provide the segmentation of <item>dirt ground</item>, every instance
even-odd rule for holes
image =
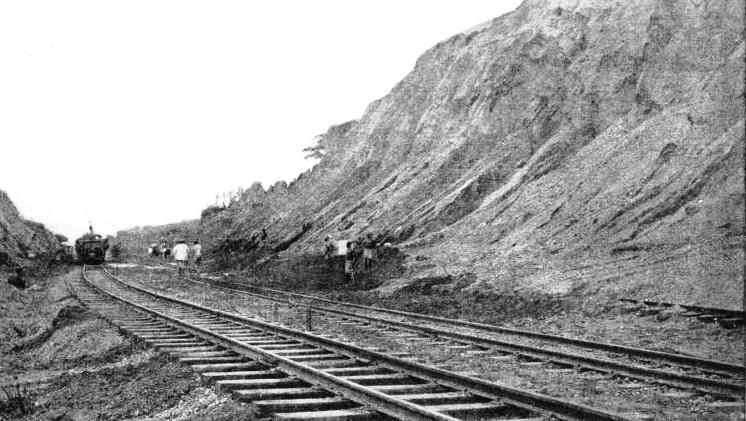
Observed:
[[[67,283],[79,274],[79,269],[71,268],[46,278],[35,278],[33,287],[21,292],[2,280],[0,286],[0,420],[193,420],[253,420],[250,407],[203,386],[198,377],[187,367],[169,360],[167,356],[148,350],[142,342],[123,335],[107,321],[88,311],[77,301]]]

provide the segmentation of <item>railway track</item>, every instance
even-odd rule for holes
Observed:
[[[712,393],[726,400],[743,397],[745,391],[744,382],[745,368],[741,365],[683,355],[527,331],[400,311],[341,302],[300,294],[243,284],[241,286],[265,293],[257,293],[207,282],[187,277],[191,281],[206,286],[249,295],[258,298],[302,307],[318,314],[343,320],[356,322],[363,326],[385,326],[391,329],[415,333],[431,338],[440,338],[481,349],[491,349],[504,354],[517,355],[530,360],[549,362],[561,368],[582,368],[685,389],[694,389],[704,393]],[[528,342],[509,341],[484,335],[493,333],[506,334],[528,338]],[[316,302],[326,305],[314,305],[310,302]],[[396,317],[380,317],[380,314]]]
[[[573,420],[625,420],[622,416],[555,398],[430,367],[302,331],[290,329],[165,296],[124,282],[107,272],[96,272],[99,279],[93,281],[84,267],[77,291],[82,300],[123,329],[139,337],[159,349],[171,353],[222,389],[230,391],[239,398],[249,400],[265,415],[271,415],[278,419],[380,419],[431,420],[481,419],[520,420],[560,419]]]

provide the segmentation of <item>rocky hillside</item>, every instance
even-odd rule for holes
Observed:
[[[246,256],[246,264],[285,261],[320,252],[324,237],[354,238],[369,232],[385,236],[405,253],[404,275],[379,287],[386,293],[423,278],[454,279],[453,288],[537,291],[550,294],[581,293],[591,296],[630,296],[743,308],[744,149],[744,5],[742,1],[656,0],[527,0],[516,10],[437,44],[418,59],[414,69],[383,98],[371,103],[361,119],[332,127],[314,149],[323,156],[320,163],[288,185],[280,182],[265,191],[257,184],[227,209],[209,213],[201,220],[201,232],[216,247]],[[256,240],[262,227],[268,238]]]
[[[40,223],[24,219],[6,193],[0,189],[0,269],[7,269],[18,265],[25,266],[34,259],[54,256],[60,245],[60,240],[65,241],[64,237],[59,237],[49,231]]]

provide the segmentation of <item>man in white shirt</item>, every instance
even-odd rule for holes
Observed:
[[[189,248],[183,239],[179,239],[174,247],[172,252],[174,260],[176,261],[178,268],[178,273],[181,277],[183,275],[187,265],[189,258]]]

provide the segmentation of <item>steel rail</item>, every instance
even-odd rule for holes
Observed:
[[[159,299],[204,311],[244,324],[275,332],[280,335],[316,345],[334,352],[390,369],[454,388],[465,390],[488,399],[502,401],[518,407],[568,420],[629,421],[621,415],[580,404],[565,401],[561,399],[516,388],[506,385],[455,373],[449,371],[402,359],[378,352],[343,343],[308,333],[248,318],[221,310],[204,307],[196,303],[167,296],[127,283],[112,274],[104,267],[106,273],[124,286]]]
[[[447,415],[429,410],[421,406],[363,386],[345,379],[334,376],[312,367],[295,362],[287,358],[270,353],[257,347],[178,319],[134,302],[125,298],[109,292],[92,283],[86,276],[84,266],[83,277],[90,286],[109,296],[141,311],[167,321],[174,326],[193,335],[224,347],[242,355],[312,384],[317,384],[330,391],[334,392],[363,405],[368,405],[377,411],[398,419],[409,420],[417,420],[458,421],[458,419]],[[210,313],[217,314],[214,310],[186,302],[159,295],[134,287],[138,291],[151,295],[155,298]],[[123,282],[112,275],[107,271],[109,275],[121,282]],[[242,320],[243,324],[249,320]]]
[[[309,295],[295,293],[263,287],[256,286],[245,283],[239,283],[243,286],[268,291],[284,295],[313,300],[336,305],[396,315],[420,320],[424,320],[498,333],[509,334],[595,349],[624,353],[624,354],[656,359],[677,364],[685,364],[689,366],[704,369],[711,369],[724,370],[730,372],[744,372],[746,368],[742,365],[708,359],[699,358],[681,354],[670,353],[609,343],[597,342],[581,339],[525,330],[508,328],[487,324],[423,314],[343,302]]]
[[[681,387],[698,387],[707,392],[714,391],[742,395],[746,390],[744,385],[661,370],[648,368],[633,364],[626,364],[604,359],[580,355],[533,346],[520,344],[468,334],[443,330],[414,324],[352,313],[341,310],[313,306],[297,302],[298,306],[310,309],[318,312],[335,314],[343,317],[361,320],[377,324],[391,325],[405,330],[427,334],[429,336],[446,338],[479,346],[485,346],[509,353],[517,353],[539,359],[549,359],[553,361],[571,365],[579,365],[602,372],[612,372],[619,375]],[[193,282],[212,287],[278,302],[285,302],[281,299],[228,287],[212,285],[197,280],[189,279]]]

